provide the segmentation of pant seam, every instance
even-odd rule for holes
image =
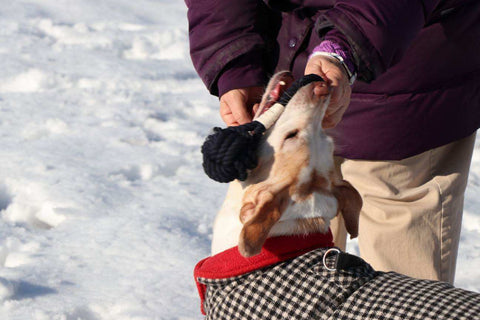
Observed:
[[[439,267],[438,271],[439,271],[439,280],[447,279],[444,276],[443,255],[444,257],[444,236],[443,232],[444,228],[444,217],[445,213],[444,196],[442,188],[440,184],[437,180],[437,176],[433,174],[434,168],[434,159],[433,161],[434,154],[434,150],[430,150],[430,170],[431,180],[434,182],[440,197],[440,224],[438,232],[439,232],[439,237],[440,243],[439,254],[437,262]]]

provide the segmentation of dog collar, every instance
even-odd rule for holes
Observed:
[[[194,275],[197,287],[201,300],[202,313],[204,313],[203,306],[206,290],[206,286],[198,281],[199,278],[208,279],[224,279],[242,275],[266,267],[291,259],[306,253],[315,249],[334,246],[332,233],[329,229],[325,234],[318,233],[306,235],[293,235],[268,238],[262,248],[260,254],[247,258],[242,256],[239,252],[238,247],[233,247],[215,255],[201,260],[196,266],[194,270]]]

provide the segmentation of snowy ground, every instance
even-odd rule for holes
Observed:
[[[202,172],[199,147],[212,126],[221,124],[217,111],[218,101],[209,95],[193,69],[188,54],[186,11],[183,1],[123,0],[25,0],[21,1],[3,1],[0,13],[0,161],[0,319],[68,320],[133,319],[199,319],[199,305],[191,271],[196,262],[208,254],[212,221],[224,195],[225,186],[211,181]],[[480,292],[480,152],[474,158],[467,196],[456,285]]]

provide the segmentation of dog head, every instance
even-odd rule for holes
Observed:
[[[284,111],[275,123],[265,134],[259,148],[259,165],[249,175],[245,183],[246,187],[240,213],[240,219],[243,225],[239,241],[239,249],[241,254],[248,257],[259,253],[263,244],[273,228],[281,229],[281,225],[288,225],[290,229],[284,232],[304,233],[317,232],[327,232],[330,220],[340,211],[343,215],[348,232],[355,238],[358,230],[358,216],[362,203],[358,192],[347,182],[338,178],[335,174],[333,158],[333,142],[324,132],[321,125],[330,97],[327,82],[313,82],[299,89],[289,101]],[[275,101],[292,81],[291,75],[285,71],[274,76],[268,86],[256,116],[257,117]]]

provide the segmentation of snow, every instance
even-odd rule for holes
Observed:
[[[211,128],[222,125],[218,112],[218,100],[210,96],[195,72],[188,56],[188,34],[185,4],[177,0],[152,1],[100,0],[24,0],[5,3],[0,14],[0,136],[2,149],[0,158],[0,319],[64,320],[137,319],[201,319],[197,294],[192,275],[195,263],[209,254],[213,218],[223,199],[227,186],[210,181],[203,173],[199,148]],[[457,272],[457,286],[480,292],[480,154],[477,150],[474,156],[468,188]],[[355,252],[355,242],[349,246]]]

